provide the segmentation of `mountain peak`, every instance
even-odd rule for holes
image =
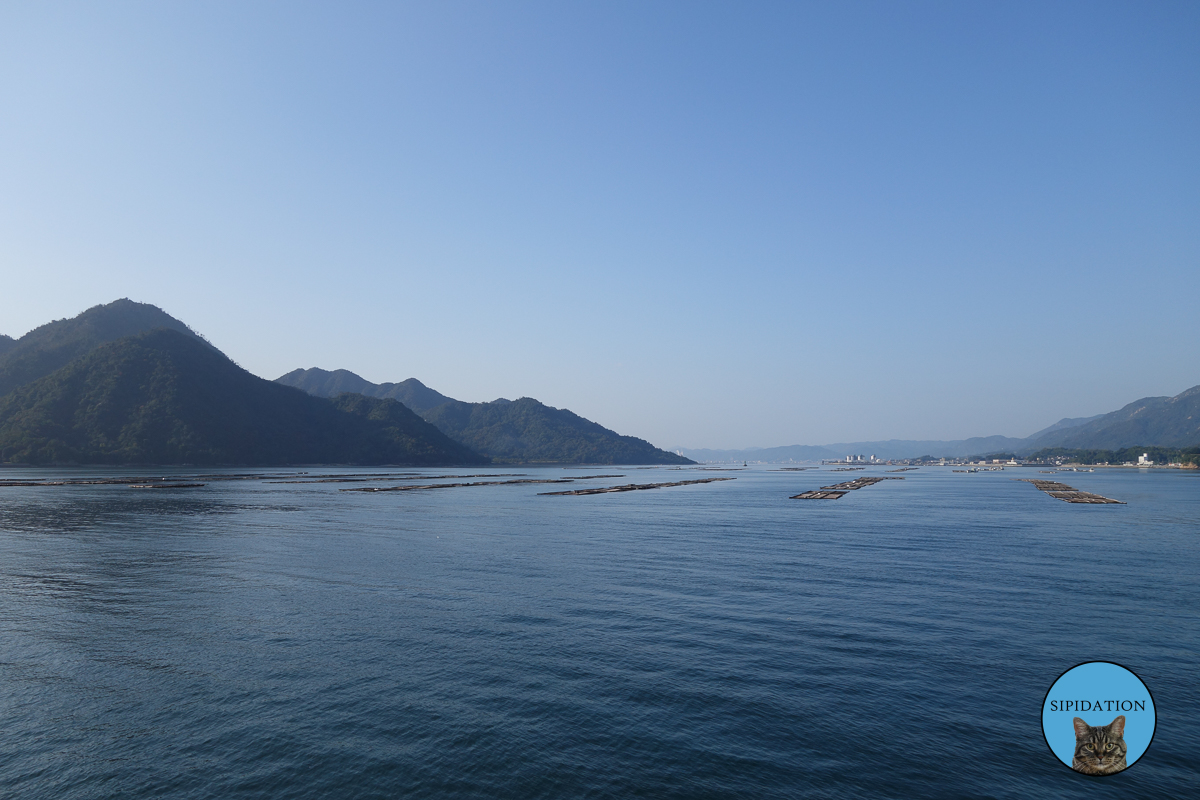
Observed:
[[[398,383],[375,384],[348,370],[340,369],[331,371],[318,368],[294,370],[276,379],[278,383],[294,387],[319,397],[332,398],[348,391],[371,397],[397,400],[419,414],[453,400],[424,385],[413,377]]]
[[[204,341],[185,324],[155,306],[122,298],[107,304],[91,307],[73,318],[58,320],[38,327],[10,344],[0,344],[0,397],[15,389],[47,375],[103,344],[159,328],[167,328]]]

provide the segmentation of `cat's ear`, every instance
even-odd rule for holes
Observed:
[[[1085,721],[1078,717],[1075,717],[1073,721],[1075,733],[1077,739],[1083,739],[1090,735],[1090,727]]]
[[[1125,715],[1118,715],[1108,727],[1110,733],[1119,738],[1123,737],[1123,732],[1126,720]]]

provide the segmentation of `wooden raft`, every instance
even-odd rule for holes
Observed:
[[[674,487],[732,480],[737,479],[732,477],[719,477],[673,482],[642,484],[631,484],[618,486],[539,493],[542,496],[575,496],[622,492]]]
[[[905,480],[900,476],[874,476],[870,477],[861,477],[850,481],[823,487],[817,490],[806,491],[789,499],[838,499],[848,492],[872,485],[885,480]]]
[[[561,479],[525,479],[501,481],[470,482],[464,483],[420,484],[419,485],[409,484],[396,486],[374,487],[358,487],[338,489],[343,492],[378,493],[454,488],[490,486],[534,484],[552,484],[571,483],[574,479],[565,478]]]
[[[1090,504],[1125,504],[1124,502],[1105,497],[1097,494],[1081,491],[1060,482],[1036,479],[1015,479],[1031,483],[1038,489],[1055,498],[1069,503]]]

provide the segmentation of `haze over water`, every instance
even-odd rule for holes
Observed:
[[[830,501],[792,501],[788,496],[849,476],[762,467],[730,472],[616,468],[583,486],[735,475],[734,482],[579,498],[537,496],[566,486],[503,486],[376,494],[338,491],[354,484],[279,484],[256,480],[214,482],[196,490],[141,491],[122,486],[0,488],[0,797],[75,798],[1043,797],[1181,797],[1197,785],[1195,662],[1200,640],[1197,474],[1116,470],[1059,476],[1069,484],[1128,502],[1123,506],[1076,506],[1056,501],[1013,477],[1036,477],[1031,469],[966,475],[928,467]],[[1101,781],[1082,779],[1053,759],[1038,725],[1044,693],[1062,670],[1091,658],[1117,661],[1139,673],[1154,695],[1160,722],[1152,748],[1126,773]],[[507,469],[534,477],[579,476],[589,470]],[[4,478],[52,473],[13,469]]]

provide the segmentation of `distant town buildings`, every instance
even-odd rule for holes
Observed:
[[[1137,466],[1148,466],[1153,465],[1154,462],[1148,458],[1148,453],[1143,453],[1138,459]]]

